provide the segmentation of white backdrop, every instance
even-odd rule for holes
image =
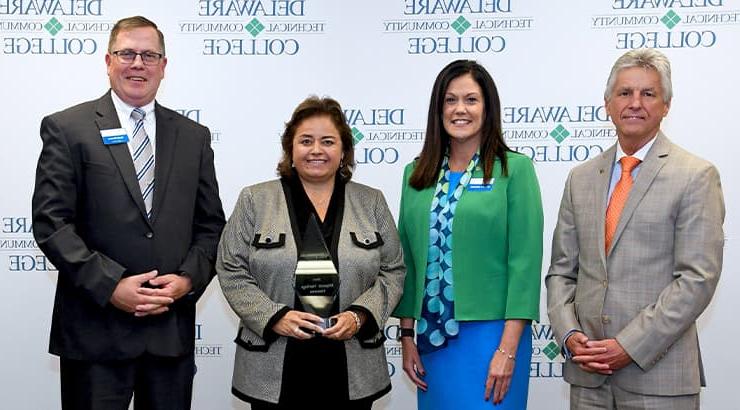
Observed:
[[[510,145],[535,159],[545,207],[545,273],[559,200],[568,170],[614,143],[614,131],[602,107],[604,84],[612,62],[627,49],[644,46],[659,48],[672,60],[675,99],[662,128],[675,142],[716,164],[723,178],[727,211],[724,273],[714,300],[700,320],[700,336],[708,384],[701,397],[704,409],[731,409],[737,398],[734,381],[740,362],[734,348],[740,337],[737,319],[732,319],[740,287],[734,273],[740,264],[736,251],[737,226],[734,210],[740,203],[738,185],[730,182],[739,172],[736,97],[740,92],[736,73],[740,52],[740,6],[733,0],[594,0],[545,1],[523,0],[212,0],[208,1],[0,0],[0,122],[2,126],[0,157],[0,274],[3,278],[0,287],[0,407],[11,409],[59,409],[58,359],[46,353],[56,272],[37,249],[30,231],[30,198],[40,143],[38,129],[42,116],[103,94],[107,88],[104,60],[109,30],[117,19],[139,13],[155,21],[165,34],[169,64],[157,100],[212,129],[217,171],[224,208],[229,215],[241,186],[272,178],[280,152],[279,135],[293,108],[309,94],[328,95],[341,101],[356,135],[357,181],[381,188],[396,215],[402,167],[419,152],[424,134],[427,106],[433,80],[443,66],[456,58],[473,58],[487,67],[498,84],[503,106],[505,135]],[[229,395],[236,320],[214,282],[199,303],[196,348],[198,371],[195,383],[193,409],[245,409],[249,407]],[[542,322],[536,325],[529,409],[567,409],[567,388],[561,378],[562,358],[554,351],[542,293]],[[389,370],[393,375],[393,391],[374,406],[378,409],[413,409],[416,395],[400,369],[400,350],[396,342],[388,342]],[[385,329],[390,337],[396,335],[394,322]]]

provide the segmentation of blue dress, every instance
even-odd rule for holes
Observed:
[[[418,410],[455,410],[459,409],[472,410],[479,409],[522,410],[527,408],[527,403],[532,346],[531,326],[526,326],[521,336],[516,355],[515,366],[509,390],[500,404],[495,406],[490,400],[484,401],[485,383],[491,358],[499,345],[504,326],[505,320],[479,321],[459,322],[459,332],[457,337],[449,339],[445,348],[421,355],[421,360],[426,372],[424,379],[428,386],[427,392],[417,389]]]
[[[499,344],[504,329],[505,319],[504,320],[480,321],[457,322],[457,334],[445,340],[443,348],[424,353],[420,357],[426,372],[424,379],[428,386],[427,392],[418,389],[418,410],[489,409],[493,407],[492,398],[485,402],[485,387],[490,361]],[[529,374],[532,351],[531,326],[526,326],[522,333],[517,350],[514,371],[509,389],[501,403],[495,409],[526,409],[529,383]],[[448,172],[449,181],[448,198],[453,194],[455,188],[459,185],[464,172]],[[425,322],[417,323],[417,329],[421,334]]]

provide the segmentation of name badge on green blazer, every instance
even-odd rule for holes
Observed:
[[[494,181],[496,179],[492,178],[488,183],[484,183],[483,178],[479,177],[474,177],[470,179],[467,187],[467,191],[472,192],[482,192],[491,191],[493,187]]]

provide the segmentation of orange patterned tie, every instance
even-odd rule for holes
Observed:
[[[620,159],[622,169],[620,178],[613,191],[606,213],[605,236],[605,251],[608,253],[610,245],[618,224],[621,213],[629,196],[629,193],[633,184],[633,179],[631,175],[632,170],[642,161],[634,157],[626,156]]]

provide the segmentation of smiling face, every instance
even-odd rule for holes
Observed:
[[[339,132],[329,116],[322,115],[306,118],[297,127],[293,139],[292,158],[294,166],[299,177],[302,181],[315,184],[333,181],[339,168],[342,157],[342,144]]]
[[[668,113],[670,105],[665,102],[659,74],[654,69],[638,67],[630,67],[618,72],[611,94],[605,102],[605,107],[616,128],[620,143],[624,150],[627,146],[638,149],[642,147],[656,135],[660,128],[661,121]]]
[[[135,57],[134,61],[128,64],[124,63],[116,56],[112,52],[124,50],[129,50],[140,53],[147,51],[162,54],[157,31],[151,27],[140,27],[127,30],[123,30],[118,33],[111,49],[105,56],[106,65],[111,87],[118,97],[126,103],[135,107],[140,107],[154,100],[160,83],[164,76],[164,72],[167,61],[166,57],[162,58],[157,65],[144,65],[140,56]]]
[[[452,143],[469,143],[480,145],[482,127],[485,115],[485,106],[481,88],[470,74],[465,74],[450,81],[444,97],[443,110],[443,127],[450,137]]]

